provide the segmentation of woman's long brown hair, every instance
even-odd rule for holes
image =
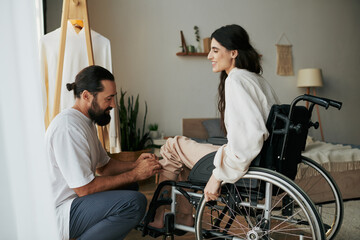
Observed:
[[[238,54],[235,60],[235,67],[259,74],[263,73],[262,72],[262,68],[260,62],[260,56],[256,50],[250,45],[249,37],[247,33],[241,26],[233,24],[234,25],[230,25],[224,26],[218,29],[211,35],[211,40],[213,38],[228,50],[237,50]],[[220,82],[218,88],[218,109],[220,113],[221,119],[221,126],[226,135],[227,131],[224,122],[224,114],[226,105],[225,100],[225,81],[228,75],[225,71],[222,71],[220,75]]]

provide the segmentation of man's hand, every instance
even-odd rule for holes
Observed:
[[[126,171],[120,172],[119,171],[122,166],[124,166],[123,162],[111,159],[109,163],[103,167],[98,169],[104,175],[100,176],[97,176],[89,183],[81,187],[73,188],[75,192],[79,197],[98,192],[106,191],[114,189],[118,189],[123,186],[140,180],[144,180],[161,171],[162,167],[159,163],[158,159],[154,154],[146,153],[141,155],[138,159],[134,165],[133,161],[131,165],[127,165],[128,169]],[[118,170],[111,172],[106,170],[112,169],[113,168]]]
[[[143,153],[136,161],[136,166],[133,170],[136,175],[137,180],[144,180],[148,178],[161,171],[162,167],[159,163],[158,158],[156,155],[148,153]]]
[[[210,178],[208,181],[204,190],[205,197],[205,201],[207,202],[212,200],[216,200],[220,195],[221,187],[221,181],[217,180],[212,174]]]
[[[136,166],[142,161],[146,159],[150,159],[153,158],[157,160],[158,160],[158,158],[155,154],[149,153],[142,153],[135,162],[135,166]]]

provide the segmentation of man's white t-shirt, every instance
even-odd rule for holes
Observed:
[[[93,121],[79,111],[72,108],[63,111],[52,121],[46,133],[45,137],[46,151],[47,157],[50,162],[50,168],[51,184],[54,197],[60,232],[63,239],[69,239],[69,233],[70,208],[72,202],[77,196],[73,189],[83,186],[91,182],[95,177],[96,168],[101,167],[108,163],[110,158],[102,146],[97,136],[97,131]]]

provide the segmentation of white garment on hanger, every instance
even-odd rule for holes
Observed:
[[[60,111],[73,106],[75,102],[73,91],[68,91],[65,84],[74,82],[77,73],[87,66],[89,66],[84,28],[77,34],[72,24],[68,20],[67,28],[65,49],[63,69],[63,77],[61,85],[60,106]],[[49,104],[50,116],[54,107],[54,99],[57,69],[60,44],[61,28],[59,28],[43,36],[41,40],[41,60],[44,88],[44,113],[47,105]],[[95,31],[91,30],[91,36],[93,48],[94,63],[107,69],[112,72],[111,52],[110,41],[106,38]],[[119,124],[119,117],[117,113],[117,108],[110,111],[112,121],[106,126],[109,134],[109,149],[105,149],[111,153],[116,153],[120,152],[120,136],[118,128]],[[47,95],[45,84],[46,77],[48,78],[48,104],[45,96]],[[48,74],[46,76],[45,69],[46,63],[48,67]]]

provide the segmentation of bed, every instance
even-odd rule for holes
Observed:
[[[356,146],[339,144],[334,144],[315,140],[310,137],[308,137],[305,149],[302,155],[312,159],[319,163],[332,175],[340,189],[344,200],[355,199],[360,199],[360,146]],[[220,119],[216,118],[184,118],[182,121],[182,134],[201,143],[209,143],[221,145],[226,143],[227,141],[220,127]],[[306,176],[310,178],[316,178],[316,176]]]

